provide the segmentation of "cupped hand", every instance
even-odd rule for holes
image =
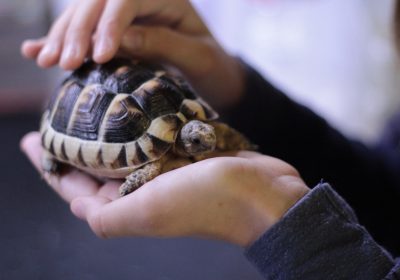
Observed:
[[[36,59],[39,66],[44,67],[50,67],[59,64],[63,69],[70,70],[75,69],[81,65],[87,56],[92,56],[97,63],[105,63],[118,53],[131,57],[157,61],[176,68],[185,76],[197,91],[215,107],[224,108],[237,104],[243,92],[244,84],[244,75],[242,67],[238,60],[225,52],[212,35],[188,0],[86,0],[84,1],[73,1],[57,19],[53,24],[45,37],[33,40],[26,40],[21,47],[23,55],[32,59]]]
[[[78,217],[86,221],[94,232],[100,237],[135,236],[149,236],[166,237],[193,236],[225,240],[243,246],[248,246],[280,219],[291,206],[309,191],[295,169],[283,161],[253,152],[242,151],[232,155],[227,155],[205,160],[162,174],[127,196],[118,198],[119,181],[109,181],[101,183],[88,175],[75,169],[71,169],[59,177],[45,176],[46,180],[55,191],[70,204],[72,212]],[[35,132],[25,136],[21,142],[21,147],[36,168],[40,171],[40,160],[42,152],[39,133]]]

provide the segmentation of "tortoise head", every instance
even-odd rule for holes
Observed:
[[[216,136],[214,127],[210,125],[200,121],[196,120],[192,120],[185,124],[181,129],[178,141],[179,147],[181,149],[186,153],[192,156],[199,155],[203,153],[210,152],[214,150],[216,146]]]

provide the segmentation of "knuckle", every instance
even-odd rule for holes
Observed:
[[[244,168],[245,168],[242,164],[241,160],[235,160],[233,161],[229,159],[221,159],[223,158],[216,160],[212,159],[208,160],[207,164],[204,167],[204,172],[207,174],[215,174],[222,177],[227,178],[231,178],[237,174],[243,174]]]
[[[166,28],[158,26],[155,26],[151,28],[145,28],[137,29],[136,32],[142,36],[142,39],[145,44],[149,49],[151,45],[153,47],[152,48],[160,46],[160,44],[164,44],[168,42],[168,36],[166,36]]]
[[[154,26],[151,28],[143,28],[141,31],[143,36],[146,36],[147,41],[151,44],[157,44],[154,46],[159,46],[159,47],[163,46],[168,48],[176,45],[176,41],[175,40],[176,36],[175,31],[174,31],[169,28],[162,26]]]
[[[282,174],[288,175],[296,177],[300,177],[300,174],[298,170],[290,164],[284,161],[277,158],[272,158],[268,156],[264,155],[262,155],[259,160],[260,166],[260,167],[264,168],[268,166],[271,166],[278,170]]]
[[[229,173],[228,176],[230,176],[235,181],[239,179],[240,180],[244,176],[251,175],[253,176],[255,172],[255,168],[246,160],[240,159],[233,164],[233,163],[230,164],[228,172]]]
[[[49,31],[48,34],[48,40],[54,40],[59,38],[65,34],[65,29],[63,27],[61,22],[56,22],[51,26]]]
[[[287,172],[289,176],[290,175],[297,177],[300,177],[300,174],[298,170],[292,166],[290,165],[287,166],[288,170]]]
[[[121,20],[118,18],[109,18],[104,21],[103,26],[104,29],[108,30],[108,32],[114,32],[118,31],[121,25]]]
[[[89,33],[89,31],[87,27],[81,24],[77,23],[75,24],[71,24],[69,28],[68,29],[68,33],[70,37],[82,37]]]
[[[131,39],[135,36],[135,35],[140,34],[142,33],[140,29],[132,26],[128,27],[124,34],[124,37],[130,40]]]

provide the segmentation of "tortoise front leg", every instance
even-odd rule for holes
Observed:
[[[134,171],[129,175],[126,177],[126,181],[120,186],[119,191],[120,195],[123,196],[128,194],[132,192],[140,187],[147,182],[153,179],[160,174],[161,174],[161,169],[162,165],[160,161],[156,161],[147,164],[141,168],[138,169]]]
[[[52,154],[47,151],[44,151],[44,152],[41,159],[41,165],[43,172],[49,173],[51,175],[57,175],[60,171],[60,163],[56,160]]]

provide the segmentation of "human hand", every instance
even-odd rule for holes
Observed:
[[[279,220],[290,207],[309,191],[293,167],[277,159],[252,152],[237,152],[235,157],[225,156],[205,160],[162,174],[127,196],[118,198],[118,188],[121,182],[113,180],[101,183],[84,173],[72,168],[59,178],[46,176],[46,180],[57,193],[70,204],[72,212],[78,217],[86,221],[94,232],[100,237],[141,236],[173,237],[184,236],[193,236],[225,240],[243,246],[248,246]],[[21,142],[21,148],[39,171],[42,151],[39,133],[34,132],[25,136]]]
[[[54,23],[46,37],[39,39],[25,41],[22,46],[22,53],[29,58],[36,59],[39,66],[48,67],[58,64],[64,69],[69,70],[75,69],[81,65],[85,57],[91,55],[96,62],[103,63],[111,59],[119,50],[122,55],[160,62],[178,68],[197,91],[215,107],[220,108],[228,107],[237,103],[243,93],[244,83],[244,74],[241,66],[237,59],[226,53],[216,41],[189,1],[183,0],[156,0],[152,1],[138,0],[87,0],[87,1],[73,1]]]

